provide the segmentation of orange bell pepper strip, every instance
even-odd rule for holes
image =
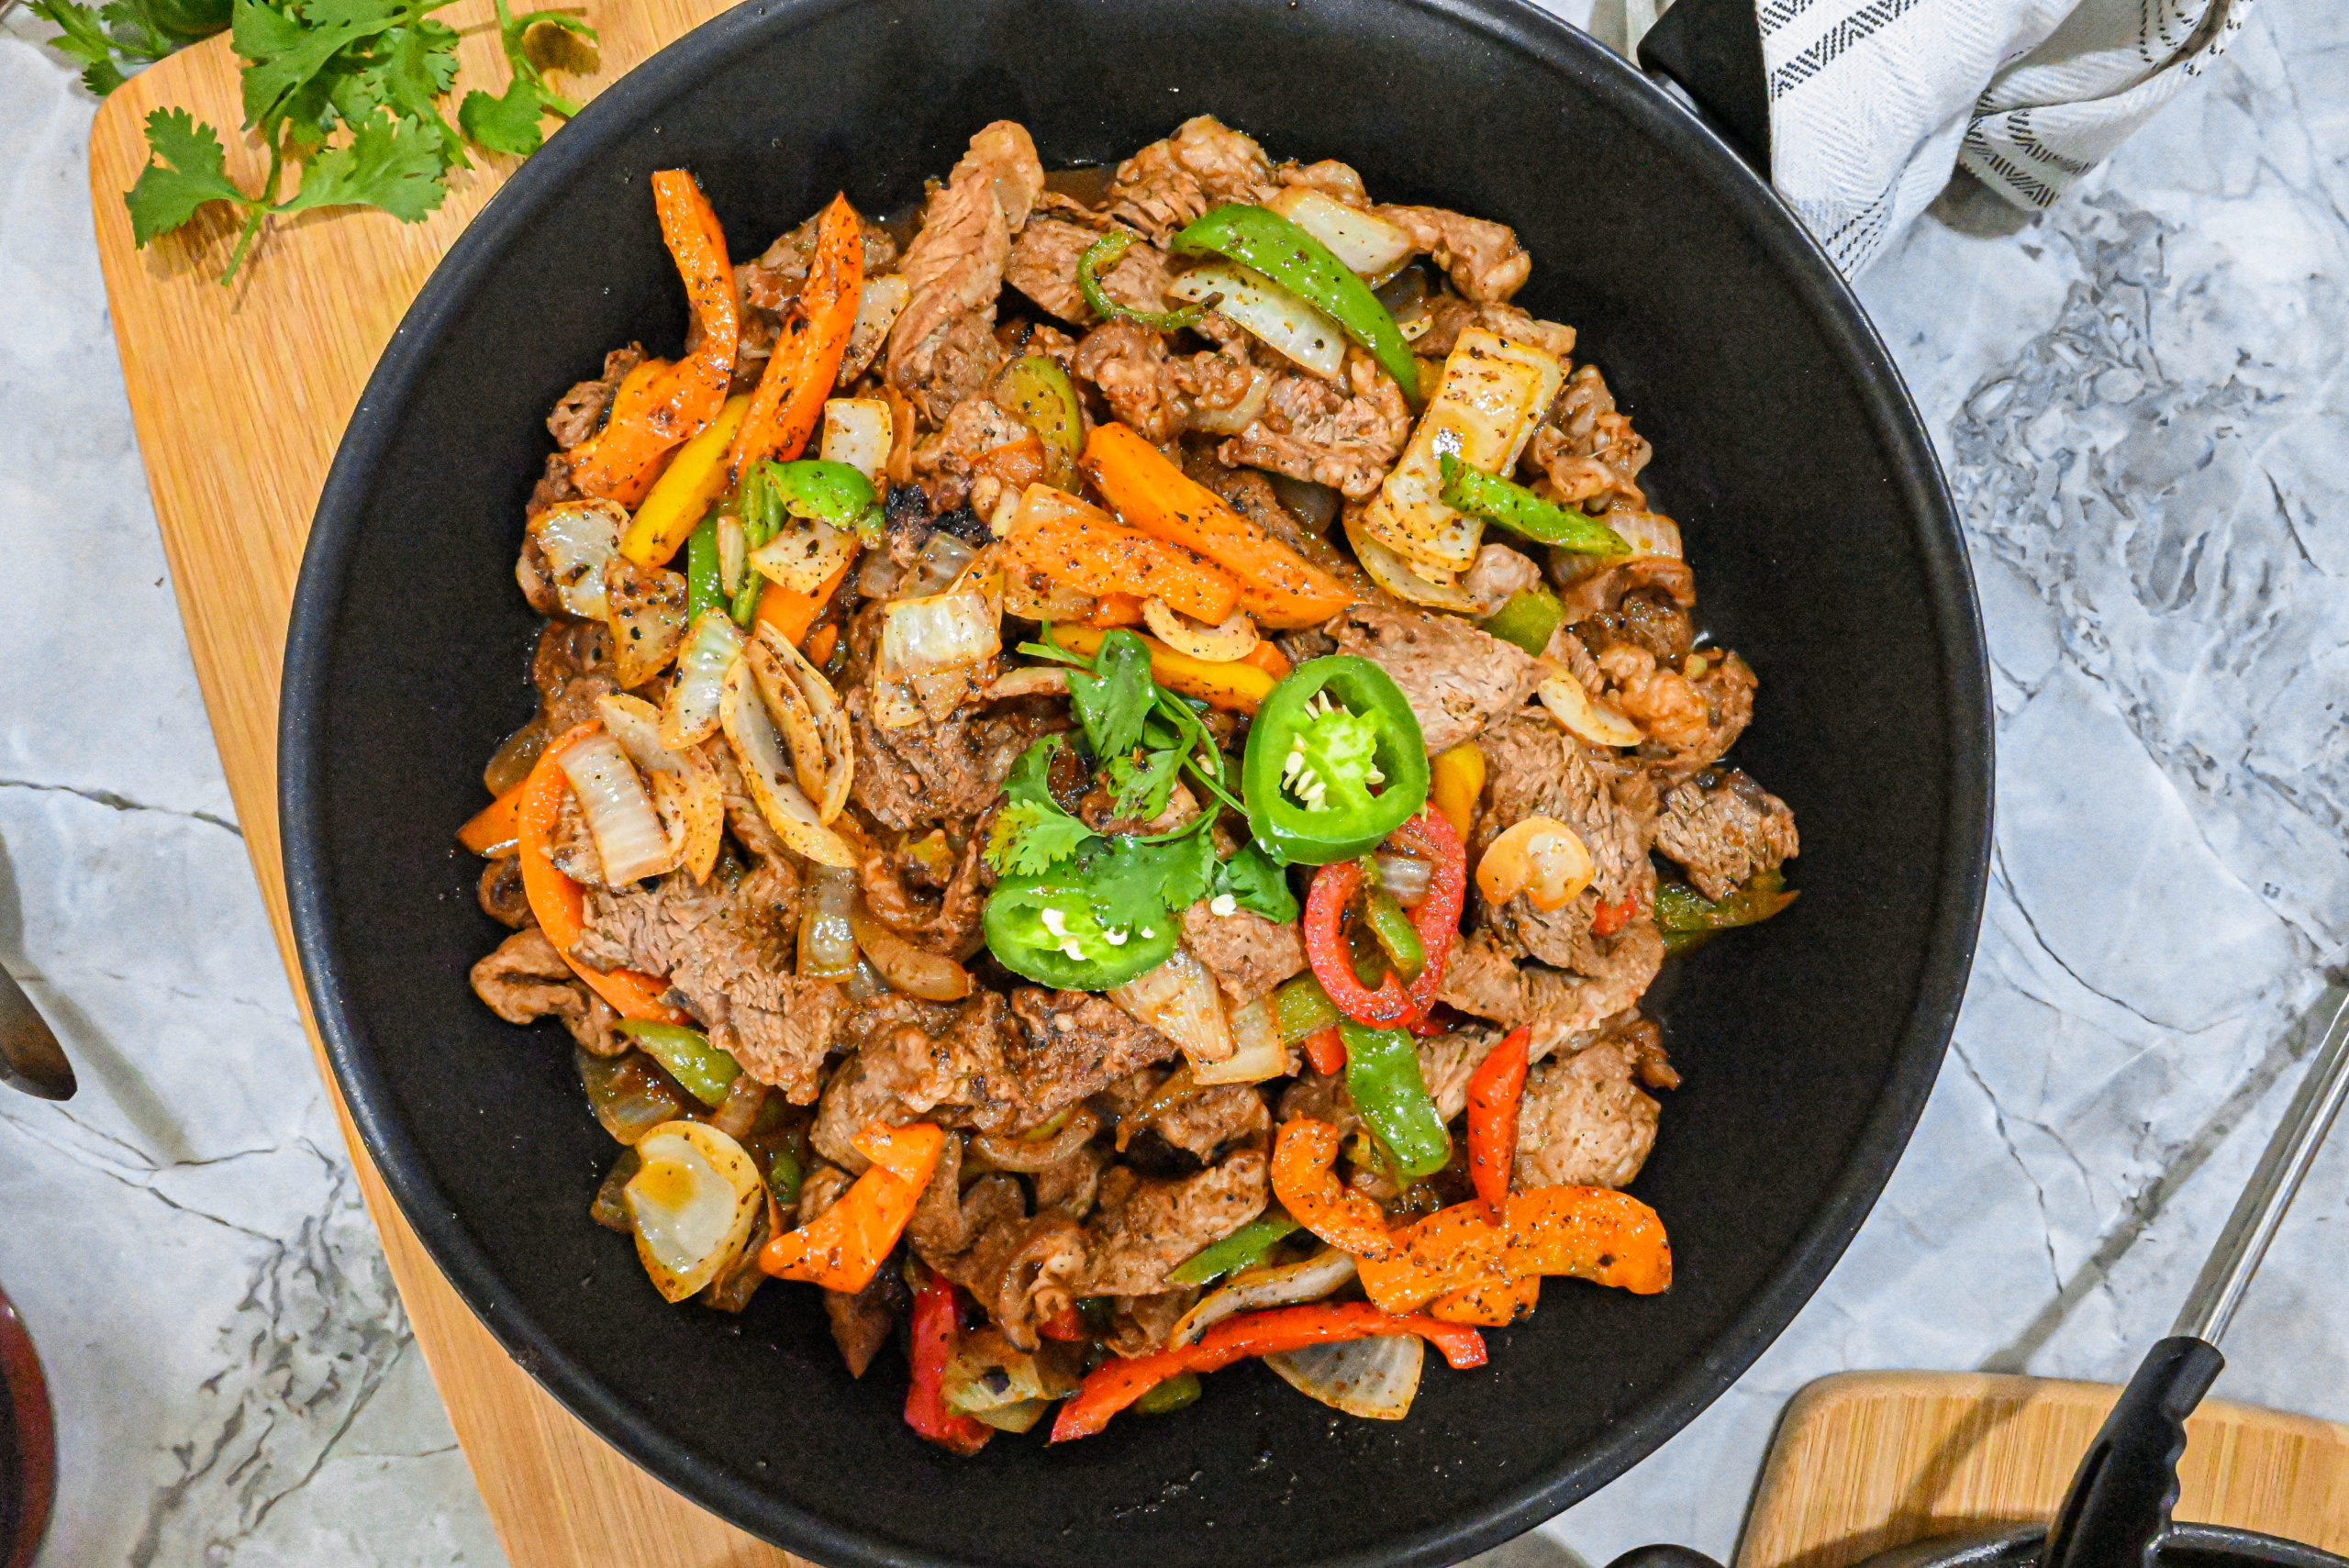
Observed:
[[[938,1126],[920,1123],[894,1128],[875,1120],[852,1139],[852,1145],[874,1163],[832,1207],[803,1227],[771,1239],[761,1251],[759,1264],[771,1276],[810,1282],[850,1296],[863,1290],[898,1240],[938,1165],[946,1135]]]
[[[1318,625],[1346,608],[1357,596],[1330,574],[1312,565],[1182,471],[1147,439],[1123,423],[1112,422],[1093,428],[1079,465],[1125,524],[1154,538],[1184,547],[1224,568],[1242,584],[1241,606],[1262,625],[1280,630]],[[1218,622],[1221,617],[1200,616],[1196,618]]]
[[[1333,1171],[1341,1142],[1339,1129],[1330,1123],[1308,1117],[1295,1117],[1281,1127],[1271,1166],[1274,1194],[1295,1219],[1324,1241],[1362,1260],[1389,1257],[1398,1250],[1380,1208],[1368,1195],[1341,1186]]]
[[[521,785],[516,809],[518,855],[527,901],[543,933],[571,968],[624,1018],[685,1025],[693,1021],[689,1015],[660,1000],[667,986],[662,979],[625,969],[604,972],[589,968],[573,957],[572,951],[584,934],[584,891],[581,884],[553,865],[549,846],[569,784],[559,759],[573,743],[602,728],[593,721],[575,728],[546,747]]]
[[[1116,1413],[1135,1402],[1159,1384],[1183,1372],[1214,1372],[1244,1359],[1322,1344],[1408,1334],[1419,1335],[1436,1347],[1452,1367],[1464,1370],[1486,1364],[1487,1357],[1482,1336],[1470,1327],[1442,1322],[1424,1315],[1388,1315],[1364,1302],[1309,1304],[1242,1315],[1216,1325],[1196,1344],[1130,1359],[1113,1359],[1087,1377],[1056,1417],[1050,1440],[1054,1443],[1097,1434]]]
[[[462,847],[480,857],[494,859],[516,852],[518,846],[518,808],[528,781],[527,777],[502,793],[460,828],[456,837]]]
[[[1139,626],[1144,621],[1141,597],[1127,593],[1109,593],[1100,596],[1084,624],[1099,628]]]
[[[1325,1076],[1333,1076],[1344,1070],[1348,1059],[1341,1031],[1333,1024],[1308,1036],[1301,1043],[1303,1051],[1313,1071]]]
[[[1272,640],[1260,640],[1250,652],[1238,662],[1261,669],[1273,677],[1276,683],[1292,673],[1293,665],[1284,652]]]
[[[728,456],[728,484],[737,484],[754,463],[767,460],[789,461],[798,457],[819,423],[856,320],[863,284],[863,248],[862,221],[843,195],[837,195],[820,216],[808,278],[784,317],[776,341]]]
[[[1181,652],[1154,638],[1136,632],[1150,651],[1152,679],[1171,692],[1197,698],[1226,710],[1252,715],[1278,684],[1278,677],[1248,660],[1212,663]],[[1107,628],[1055,624],[1052,638],[1062,646],[1086,656],[1097,651],[1107,635]]]
[[[686,170],[663,170],[651,175],[655,204],[663,239],[682,277],[697,332],[691,353],[674,364],[646,361],[625,381],[603,431],[572,452],[572,480],[584,493],[633,506],[645,495],[658,472],[657,463],[715,420],[725,403],[740,343],[740,325],[733,273],[723,231],[705,195]]]
[[[1481,1201],[1453,1206],[1395,1233],[1396,1246],[1384,1257],[1362,1257],[1357,1273],[1370,1299],[1389,1312],[1409,1312],[1437,1298],[1482,1286],[1504,1284],[1534,1273],[1575,1277],[1643,1295],[1661,1293],[1672,1283],[1671,1251],[1661,1221],[1650,1207],[1626,1195],[1602,1188],[1552,1186],[1509,1195],[1505,1224],[1494,1225]]]
[[[1197,554],[1125,525],[1100,509],[1056,493],[1041,504],[1023,503],[1007,540],[1008,552],[1054,581],[1098,597],[1117,594],[1160,598],[1177,612],[1211,625],[1227,620],[1240,602],[1243,589],[1230,575]]]
[[[1506,1327],[1531,1315],[1538,1305],[1541,1277],[1537,1273],[1507,1284],[1476,1285],[1436,1299],[1428,1307],[1428,1314],[1441,1321],[1490,1327]]]
[[[1477,1064],[1467,1084],[1466,1112],[1470,1173],[1474,1188],[1495,1224],[1504,1223],[1517,1141],[1519,1114],[1527,1074],[1531,1030],[1522,1025],[1512,1030]]]
[[[809,629],[843,583],[855,558],[852,555],[811,595],[801,593],[770,579],[763,589],[753,620],[774,625],[796,647],[807,640]]]

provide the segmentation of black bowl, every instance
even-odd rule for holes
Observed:
[[[309,990],[351,1108],[388,1184],[440,1266],[502,1342],[575,1414],[662,1478],[746,1528],[828,1563],[1096,1564],[1107,1551],[1159,1564],[1440,1562],[1527,1529],[1618,1474],[1688,1421],[1753,1360],[1824,1277],[1888,1176],[1936,1073],[1971,958],[1987,859],[1991,732],[1979,619],[1943,481],[1895,370],[1845,286],[1769,191],[1663,92],[1579,32],[1509,0],[752,0],[697,30],[614,86],[523,168],[446,257],[387,350],[347,431],[309,538],[285,669],[280,751],[287,875]],[[1648,1300],[1556,1281],[1530,1326],[1494,1333],[1488,1370],[1430,1373],[1411,1418],[1395,1425],[1336,1418],[1252,1365],[1229,1372],[1179,1418],[1131,1418],[1077,1446],[1008,1438],[967,1462],[924,1446],[901,1423],[902,1368],[847,1377],[808,1290],[770,1287],[740,1320],[659,1301],[623,1240],[587,1223],[585,1205],[615,1151],[586,1113],[564,1041],[498,1024],[467,992],[466,968],[497,941],[449,835],[480,804],[479,765],[532,706],[523,673],[535,627],[510,574],[551,400],[622,342],[675,352],[685,317],[646,187],[655,168],[693,168],[744,256],[842,188],[867,211],[903,206],[991,118],[1022,120],[1052,165],[1113,159],[1207,110],[1258,135],[1275,155],[1349,160],[1385,199],[1433,201],[1515,224],[1537,260],[1521,304],[1574,325],[1660,455],[1649,473],[1662,506],[1683,520],[1709,628],[1760,672],[1759,714],[1739,758],[1800,814],[1802,901],[1773,925],[1713,944],[1674,976],[1662,1018],[1687,1086],[1670,1095],[1658,1150],[1636,1188],[1669,1223],[1679,1283]]]

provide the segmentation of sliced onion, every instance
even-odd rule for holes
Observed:
[[[904,683],[925,715],[934,721],[941,720],[993,680],[995,660],[1001,651],[998,597],[974,589],[957,589],[925,596],[895,599],[886,604],[876,673],[882,680]]]
[[[890,596],[896,598],[916,598],[941,593],[961,577],[977,552],[971,544],[943,530],[933,532],[924,544],[914,568],[896,582]]]
[[[1425,900],[1432,877],[1432,862],[1409,855],[1383,851],[1374,856],[1378,885],[1387,891],[1406,908],[1415,907]]]
[[[871,916],[859,898],[852,907],[850,917],[856,942],[882,977],[896,989],[932,1001],[955,1001],[971,994],[972,978],[961,965],[949,959],[921,950]]]
[[[1256,1266],[1241,1272],[1197,1303],[1174,1326],[1170,1334],[1170,1346],[1195,1344],[1212,1326],[1240,1313],[1323,1300],[1357,1276],[1355,1257],[1330,1246],[1302,1262],[1276,1266]]]
[[[607,885],[617,886],[673,869],[678,859],[648,792],[618,739],[600,731],[581,739],[564,751],[557,761],[568,778],[596,849]]]
[[[484,769],[484,785],[493,796],[501,795],[525,779],[551,738],[540,717],[535,716],[504,740]]]
[[[707,1123],[678,1119],[653,1129],[635,1144],[641,1166],[623,1190],[632,1220],[640,1261],[665,1300],[678,1302],[704,1288],[741,1250],[762,1208],[764,1187],[753,1161],[731,1137]]]
[[[748,562],[763,574],[796,593],[813,595],[851,559],[859,544],[855,535],[816,518],[788,517],[774,538],[748,555]]]
[[[619,540],[629,521],[627,512],[616,503],[600,499],[558,503],[531,521],[528,528],[546,562],[548,576],[565,612],[584,619],[606,619],[605,573],[607,563],[617,554]]]
[[[1408,1415],[1420,1380],[1425,1359],[1425,1343],[1416,1335],[1404,1334],[1309,1346],[1297,1351],[1275,1352],[1263,1358],[1265,1365],[1300,1392],[1319,1402],[1351,1415],[1372,1419],[1400,1420]]]
[[[724,678],[721,700],[721,724],[762,815],[790,849],[819,864],[852,869],[859,863],[853,850],[836,833],[823,825],[815,806],[792,779],[782,741],[757,693],[747,659],[736,662]]]
[[[1325,379],[1335,380],[1341,369],[1347,337],[1334,321],[1294,293],[1256,271],[1228,261],[1215,260],[1197,265],[1174,279],[1166,291],[1170,297],[1197,303],[1219,295],[1215,309],[1304,369]]]
[[[1194,955],[1180,946],[1163,964],[1106,993],[1111,1000],[1179,1045],[1195,1067],[1226,1062],[1234,1055],[1236,1044],[1214,979]]]
[[[1256,626],[1245,611],[1237,611],[1219,626],[1207,627],[1178,613],[1160,599],[1153,597],[1143,600],[1142,612],[1145,622],[1161,639],[1179,651],[1207,662],[1230,662],[1244,658],[1259,645],[1260,638]]]
[[[842,356],[836,384],[844,385],[855,380],[874,362],[893,324],[910,298],[910,280],[900,272],[865,280],[861,289],[856,317]]]
[[[819,452],[822,461],[841,462],[853,468],[879,485],[886,484],[879,477],[894,441],[893,423],[887,402],[878,398],[833,398],[825,403]]]
[[[1548,816],[1532,816],[1512,825],[1486,848],[1475,870],[1477,886],[1488,904],[1497,907],[1522,892],[1538,910],[1554,913],[1581,894],[1595,879],[1595,864],[1580,836],[1566,824]]]
[[[985,695],[989,701],[1000,701],[1021,697],[1040,695],[1065,696],[1068,692],[1066,672],[1059,667],[1026,666],[1008,671],[1000,676],[986,689]]]
[[[1236,1042],[1234,1052],[1224,1061],[1193,1067],[1194,1082],[1203,1085],[1257,1083],[1290,1074],[1296,1070],[1292,1056],[1276,1026],[1269,998],[1261,998],[1231,1013],[1229,1022]]]
[[[1680,530],[1673,519],[1653,512],[1610,511],[1601,519],[1631,546],[1631,557],[1663,557],[1677,560],[1684,559]]]
[[[649,703],[624,693],[599,695],[596,707],[607,731],[619,741],[633,764],[651,781],[653,802],[666,829],[675,862],[691,872],[696,882],[706,882],[716,863],[723,825],[723,787],[716,771],[696,746],[675,751],[661,742],[658,715]]]
[[[1416,252],[1412,238],[1396,225],[1368,211],[1343,204],[1324,192],[1308,185],[1287,186],[1267,205],[1322,243],[1343,264],[1375,288],[1393,276]]]
[[[1009,1414],[1027,1403],[1057,1399],[1075,1391],[1076,1382],[1057,1354],[1041,1357],[1017,1350],[998,1330],[985,1329],[962,1335],[941,1380],[941,1391],[950,1408],[979,1418]],[[1006,1429],[1026,1430],[1025,1425]]]
[[[814,868],[803,901],[798,932],[796,973],[800,978],[831,981],[847,979],[856,967],[858,953],[850,917],[857,889],[856,873],[847,869],[821,866]]]
[[[855,575],[855,588],[859,596],[868,599],[885,599],[891,595],[905,575],[905,571],[896,563],[887,551],[876,550],[866,553]]]
[[[1399,556],[1372,536],[1355,511],[1350,509],[1344,520],[1345,531],[1363,567],[1381,588],[1408,602],[1462,614],[1473,614],[1475,607],[1473,598],[1454,584],[1442,585],[1420,575]]]
[[[718,516],[716,528],[721,586],[729,599],[740,590],[747,562],[747,537],[740,517],[729,511]]]
[[[719,728],[723,681],[741,655],[744,645],[741,634],[723,607],[707,610],[694,623],[687,641],[678,657],[675,677],[663,699],[660,716],[660,740],[670,750],[680,750],[706,740]]]
[[[1536,691],[1543,706],[1565,730],[1598,747],[1631,747],[1642,744],[1645,738],[1642,731],[1613,705],[1593,698],[1572,672],[1563,672],[1545,678]]]
[[[1244,432],[1261,416],[1275,377],[1267,366],[1252,366],[1249,388],[1235,404],[1227,408],[1203,407],[1194,410],[1187,421],[1188,428],[1211,434],[1236,435]]]
[[[616,554],[606,565],[607,619],[614,650],[615,679],[624,690],[640,685],[670,662],[684,639],[686,628],[687,582],[681,573],[642,566],[624,556]]]
[[[762,622],[743,655],[771,717],[776,721],[791,751],[798,784],[816,803],[819,821],[829,825],[845,806],[852,782],[853,751],[851,720],[828,681],[774,625]]]
[[[1100,1130],[1101,1121],[1097,1114],[1081,1103],[1052,1118],[1060,1125],[1048,1135],[976,1134],[971,1140],[971,1151],[996,1169],[1029,1173],[1041,1172],[1074,1155]]]
[[[1097,602],[1093,596],[1057,582],[1030,566],[1015,566],[1005,573],[1003,613],[1019,619],[1039,622],[1068,622],[1083,620],[1091,615]]]

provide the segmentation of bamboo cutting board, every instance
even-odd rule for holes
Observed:
[[[519,161],[474,150],[475,168],[452,173],[443,208],[417,226],[370,212],[317,213],[278,227],[257,246],[233,288],[217,285],[232,237],[217,217],[136,251],[121,197],[146,161],[142,125],[151,108],[181,106],[223,131],[230,173],[255,186],[263,159],[231,133],[241,118],[236,62],[223,37],[179,54],[134,78],[103,104],[91,133],[91,166],[97,239],[126,383],[166,553],[226,774],[280,946],[308,1021],[287,915],[280,857],[274,761],[279,675],[291,601],[308,525],[336,445],[374,362],[434,264]],[[568,1414],[511,1362],[443,1279],[399,1213],[357,1139],[321,1051],[319,1063],[415,1332],[514,1568],[776,1568],[797,1562],[703,1511],[628,1462]],[[589,0],[588,17],[602,35],[601,71],[572,87],[584,97],[725,7],[724,0]],[[506,78],[489,0],[463,0],[440,15],[462,30],[462,82],[500,89]]]
[[[1809,1385],[1791,1403],[1774,1440],[1744,1529],[1735,1568],[1841,1568],[1909,1540],[2009,1522],[2043,1521],[2053,1517],[2078,1462],[2120,1393],[2115,1385],[1977,1373],[1853,1373]],[[2349,1554],[2349,1427],[2213,1399],[2190,1418],[2176,1518],[2255,1529]]]

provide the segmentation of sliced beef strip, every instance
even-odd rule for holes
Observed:
[[[1572,372],[1546,419],[1529,440],[1522,462],[1542,474],[1542,488],[1553,499],[1576,506],[1598,501],[1609,508],[1619,506],[1644,511],[1647,502],[1637,478],[1653,456],[1653,449],[1618,408],[1600,372],[1587,363]]]
[[[1506,545],[1488,543],[1482,547],[1460,583],[1461,589],[1475,601],[1479,614],[1488,616],[1497,612],[1517,594],[1543,587],[1543,571],[1523,553]]]
[[[932,506],[943,511],[954,511],[969,498],[980,459],[999,449],[1034,439],[1030,428],[1000,407],[983,392],[967,396],[954,405],[942,428],[918,443],[911,454],[912,473]],[[921,536],[926,540],[930,528],[924,526]]]
[[[832,1336],[852,1377],[861,1378],[879,1351],[893,1338],[897,1319],[908,1311],[904,1284],[895,1268],[885,1267],[855,1296],[827,1290],[822,1296]]]
[[[1163,1289],[1169,1270],[1258,1216],[1269,1198],[1268,1160],[1262,1142],[1235,1151],[1220,1163],[1186,1177],[1151,1177],[1124,1165],[1113,1167],[1102,1180],[1098,1206],[1085,1229],[1088,1264],[1079,1295],[1147,1296]]]
[[[1144,147],[1119,164],[1107,195],[1109,213],[1160,241],[1214,206],[1228,202],[1261,206],[1276,195],[1270,161],[1253,139],[1207,115],[1185,122],[1173,136]]]
[[[1056,215],[1033,217],[1012,245],[1005,271],[1006,281],[1054,317],[1076,326],[1097,320],[1076,278],[1077,262],[1100,239],[1108,224],[1092,215],[1079,217]],[[1098,276],[1105,294],[1116,303],[1139,311],[1158,312],[1166,309],[1164,292],[1171,280],[1164,254],[1145,240],[1130,245],[1114,266]]]
[[[533,920],[521,877],[518,856],[510,854],[490,860],[485,865],[477,884],[477,902],[484,912],[507,928],[518,931]]]
[[[1019,1086],[1007,1060],[1008,1048],[1018,1042],[999,994],[982,990],[954,1009],[941,1025],[934,1010],[920,1014],[885,1008],[865,1023],[871,1033],[826,1085],[810,1135],[819,1153],[852,1172],[862,1173],[869,1162],[853,1147],[852,1139],[873,1119],[895,1125],[918,1118],[995,1132],[1022,1125]],[[859,1032],[853,1020],[840,1032],[852,1038]]]
[[[1081,1223],[1096,1207],[1100,1183],[1112,1160],[1108,1151],[1087,1142],[1063,1158],[1033,1174],[1032,1184],[1037,1213],[1057,1212]]]
[[[885,826],[905,830],[977,815],[995,803],[1012,765],[1026,748],[1053,723],[1016,707],[964,708],[940,723],[921,723],[900,728],[885,728],[874,721],[866,690],[859,684],[844,699],[853,723],[857,762],[852,798]]]
[[[1012,236],[1023,227],[1042,187],[1043,173],[1029,132],[1012,121],[996,121],[979,130],[944,183],[931,191],[921,228],[908,247],[900,267],[909,288],[907,303],[892,328],[886,359],[886,381],[910,397],[932,425],[941,425],[954,402],[968,392],[967,370],[974,357],[998,352],[991,332]]]
[[[777,312],[799,293],[811,271],[821,219],[820,212],[775,239],[759,258],[738,268],[735,281],[746,305],[764,312]],[[868,280],[885,275],[895,268],[900,250],[886,229],[869,217],[860,217],[863,244],[863,277]]]
[[[1403,450],[1409,434],[1410,415],[1400,390],[1375,360],[1360,349],[1349,349],[1339,385],[1303,371],[1285,373],[1275,379],[1259,418],[1221,446],[1218,455],[1226,465],[1256,467],[1334,488],[1358,501],[1375,494]]]
[[[1560,550],[1552,556],[1551,575],[1559,591],[1565,625],[1581,626],[1602,615],[1618,610],[1628,595],[1635,592],[1654,594],[1685,610],[1696,603],[1693,573],[1684,562],[1667,557],[1645,556],[1592,571],[1587,559]]]
[[[1056,1209],[1028,1216],[1018,1181],[1002,1174],[983,1175],[964,1188],[961,1184],[961,1140],[951,1139],[907,1227],[907,1240],[925,1263],[970,1291],[1007,1339],[1019,1349],[1033,1351],[1039,1344],[1038,1325],[1074,1303],[1074,1284],[1085,1271],[1085,1242],[1075,1220]]]
[[[925,951],[962,961],[969,959],[984,942],[981,928],[987,894],[982,860],[986,837],[972,823],[964,825],[964,846],[947,887],[933,900],[907,890],[896,857],[870,843],[860,845],[859,880],[868,909],[874,917]]]
[[[1051,992],[1026,986],[1013,993],[1010,1008],[1026,1035],[1008,1054],[1025,1105],[1023,1125],[1041,1125],[1063,1108],[1100,1092],[1144,1066],[1169,1060],[1180,1052],[1177,1045],[1103,996],[1083,992]]]
[[[1521,709],[1543,679],[1543,667],[1522,651],[1459,618],[1367,604],[1355,605],[1328,624],[1341,652],[1366,656],[1390,674],[1410,702],[1431,756],[1474,738],[1490,722]]]
[[[1512,1185],[1518,1189],[1561,1185],[1621,1188],[1635,1177],[1655,1142],[1660,1109],[1658,1103],[1632,1082],[1640,1065],[1633,1042],[1609,1035],[1574,1053],[1538,1065],[1529,1073],[1520,1105]]]
[[[1115,417],[1159,445],[1174,440],[1199,414],[1233,408],[1247,396],[1255,375],[1243,347],[1176,354],[1169,349],[1163,334],[1122,317],[1094,328],[1078,344],[1069,366],[1072,374],[1098,387]]]
[[[1184,944],[1214,975],[1233,1008],[1256,1001],[1307,966],[1298,922],[1278,923],[1243,908],[1228,915],[1215,915],[1209,900],[1200,900],[1183,913]]]
[[[1137,1296],[1118,1298],[1110,1332],[1104,1342],[1118,1357],[1133,1358],[1164,1349],[1174,1327],[1204,1294],[1200,1287],[1186,1287]]]
[[[472,966],[470,981],[478,997],[505,1021],[520,1026],[550,1015],[559,1017],[579,1045],[598,1056],[617,1056],[629,1048],[629,1039],[617,1030],[618,1016],[604,1000],[578,980],[551,943],[535,925],[508,936],[496,949]]]
[[[584,443],[600,431],[619,385],[644,358],[640,346],[632,342],[629,347],[607,353],[600,377],[574,384],[557,402],[545,423],[560,449],[567,450]]]
[[[1223,1084],[1212,1088],[1169,1109],[1150,1123],[1150,1129],[1173,1147],[1187,1151],[1205,1163],[1212,1163],[1219,1151],[1238,1140],[1268,1138],[1272,1123],[1261,1093],[1252,1084]]]
[[[1675,784],[1709,768],[1728,751],[1750,722],[1757,681],[1752,670],[1733,651],[1703,649],[1675,665],[1661,663],[1643,645],[1626,639],[1608,641],[1603,628],[1586,621],[1580,628],[1600,640],[1592,661],[1606,681],[1604,694],[1648,737],[1636,756],[1660,784]]]
[[[1531,1053],[1538,1060],[1572,1037],[1595,1029],[1606,1019],[1632,1006],[1654,979],[1664,958],[1663,941],[1651,919],[1635,919],[1612,937],[1593,941],[1600,973],[1578,976],[1531,962],[1520,969],[1493,932],[1476,932],[1457,945],[1438,993],[1440,1000],[1463,1011],[1508,1028],[1522,1025],[1531,1029]]]
[[[540,722],[551,740],[559,738],[579,725],[597,720],[596,699],[618,691],[607,628],[600,622],[552,620],[543,628],[532,657],[531,678],[540,698]]]
[[[1655,830],[1655,847],[1685,868],[1692,884],[1708,898],[1721,899],[1761,872],[1773,869],[1799,853],[1799,840],[1792,811],[1740,769],[1703,773],[1666,792]]]
[[[1530,274],[1531,260],[1508,227],[1440,208],[1383,205],[1371,211],[1406,231],[1418,250],[1429,254],[1448,274],[1455,287],[1472,302],[1506,301],[1521,287]]]
[[[1484,906],[1484,921],[1512,957],[1532,956],[1549,964],[1587,974],[1603,973],[1608,963],[1590,930],[1598,906],[1631,900],[1640,913],[1653,909],[1654,873],[1647,852],[1653,803],[1643,774],[1624,771],[1559,728],[1546,714],[1512,716],[1490,726],[1477,741],[1486,762],[1487,782],[1466,848],[1473,865],[1502,832],[1528,817],[1547,816],[1572,828],[1592,857],[1596,873],[1592,886],[1556,911],[1542,911],[1523,894],[1498,906]]]

